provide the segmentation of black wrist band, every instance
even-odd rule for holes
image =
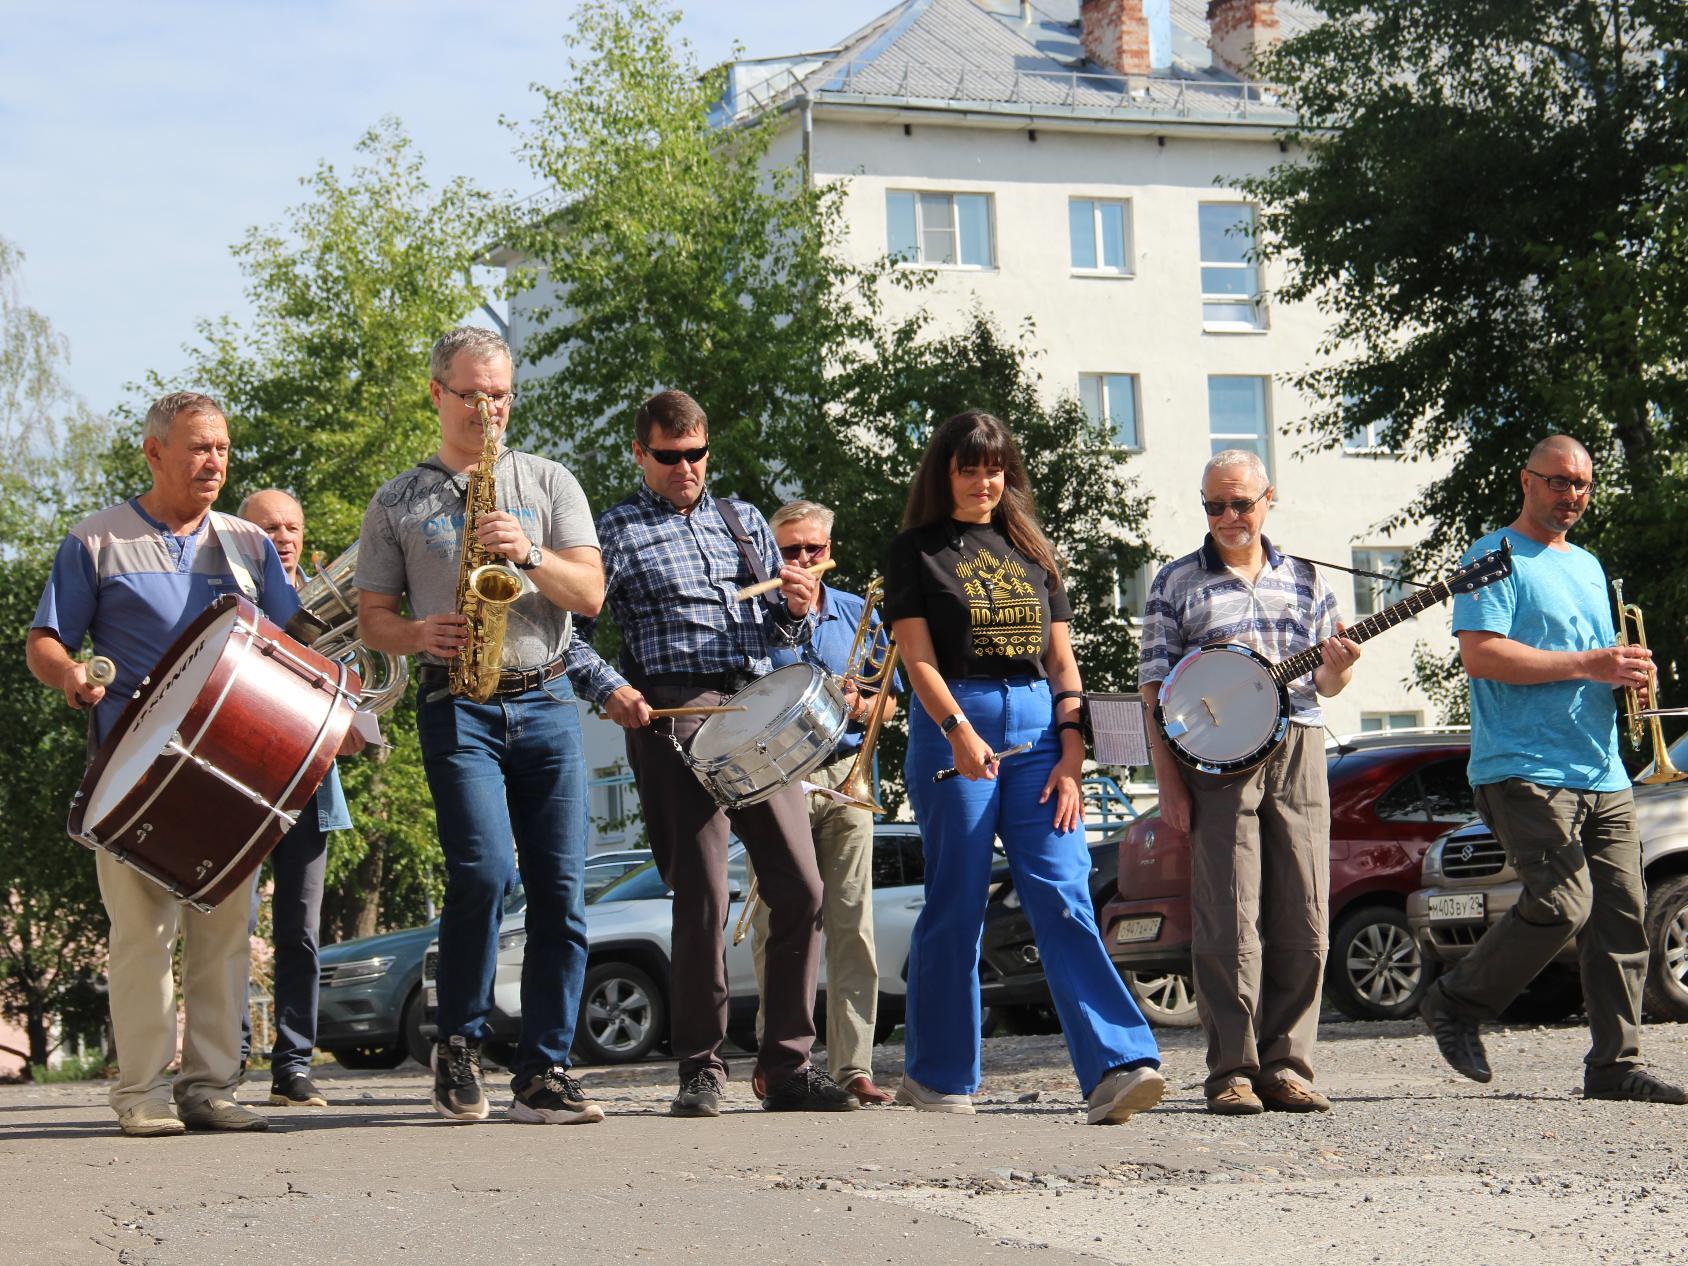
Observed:
[[[1052,703],[1057,704],[1067,699],[1077,699],[1083,702],[1084,698],[1084,693],[1079,690],[1064,690],[1056,693],[1052,699]]]
[[[1080,721],[1074,720],[1068,720],[1058,723],[1055,727],[1055,732],[1058,736],[1062,731],[1068,730],[1072,730],[1079,733],[1082,741],[1085,735],[1085,727]]]

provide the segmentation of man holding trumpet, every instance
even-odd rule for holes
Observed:
[[[817,579],[805,568],[782,562],[766,522],[753,505],[707,491],[708,430],[706,414],[687,393],[670,390],[647,399],[637,410],[632,455],[643,477],[634,493],[598,517],[608,606],[622,637],[620,672],[591,648],[589,621],[578,627],[569,654],[569,674],[578,691],[626,729],[627,750],[656,864],[673,893],[671,1035],[680,1075],[673,1116],[716,1117],[728,1068],[719,1052],[728,1022],[723,933],[729,904],[727,865],[729,820],[754,862],[770,912],[764,1018],[757,1070],[767,1079],[766,1110],[850,1110],[858,1101],[809,1063],[819,955],[821,887],[803,794],[795,784],[756,804],[722,810],[682,760],[681,747],[702,724],[697,716],[653,717],[654,709],[716,707],[770,668],[770,650],[801,647],[812,637]],[[740,592],[774,572],[781,586],[770,600]]]

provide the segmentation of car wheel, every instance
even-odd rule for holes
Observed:
[[[1009,1005],[998,1005],[992,1008],[1001,1031],[1011,1035],[1039,1036],[1056,1034],[1062,1032],[1058,1016],[1051,1006],[1013,1004]]]
[[[1554,963],[1545,968],[1526,989],[1500,1015],[1503,1022],[1530,1024],[1549,1024],[1572,1017],[1582,1010],[1584,999],[1578,970],[1571,966]]]
[[[1325,981],[1327,999],[1344,1015],[1354,1020],[1393,1020],[1413,1016],[1434,974],[1411,932],[1405,913],[1387,906],[1372,906],[1343,915],[1331,938]]]
[[[1154,974],[1125,971],[1122,976],[1146,1018],[1157,1027],[1184,1028],[1197,1026],[1199,1019],[1191,977],[1185,974],[1165,973]]]
[[[377,1069],[384,1070],[396,1068],[406,1058],[407,1050],[401,1041],[388,1046],[374,1047],[347,1047],[333,1048],[328,1051],[346,1069],[362,1070]]]
[[[667,1031],[666,1003],[659,988],[646,972],[626,962],[599,963],[588,970],[583,987],[580,1013],[574,1045],[588,1063],[625,1063],[642,1059],[654,1049]]]
[[[1648,894],[1646,925],[1651,952],[1645,986],[1645,1001],[1648,1012],[1657,1018],[1688,1023],[1688,874],[1664,880]]]
[[[425,1008],[420,985],[410,995],[401,1013],[401,1025],[402,1043],[410,1058],[425,1067],[429,1067],[434,1043],[422,1033]]]

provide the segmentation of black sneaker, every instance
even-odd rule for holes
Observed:
[[[586,1098],[580,1083],[561,1066],[554,1066],[528,1080],[516,1093],[508,1114],[512,1120],[524,1123],[557,1124],[577,1124],[602,1122],[604,1114],[600,1105]]]
[[[808,1111],[841,1112],[857,1110],[861,1105],[855,1096],[838,1085],[826,1074],[810,1064],[805,1066],[777,1085],[771,1086],[768,1093],[762,1100],[762,1107],[769,1111]]]
[[[268,1102],[272,1106],[295,1107],[328,1107],[328,1102],[306,1073],[296,1071],[282,1074],[273,1079]]]
[[[436,1042],[431,1055],[431,1066],[434,1073],[433,1106],[442,1116],[459,1121],[477,1121],[486,1119],[490,1109],[481,1084],[480,1046],[457,1034],[448,1040]]]
[[[1688,1102],[1688,1090],[1665,1081],[1644,1068],[1631,1068],[1618,1081],[1604,1085],[1585,1079],[1584,1098],[1591,1100],[1612,1100],[1682,1105]]]
[[[1444,1060],[1460,1074],[1480,1083],[1488,1083],[1492,1076],[1477,1024],[1455,1013],[1438,987],[1433,986],[1424,994],[1419,1007],[1420,1015],[1426,1022]]]
[[[720,1083],[712,1071],[704,1069],[693,1074],[682,1086],[671,1104],[670,1115],[681,1117],[715,1117],[720,1115],[719,1103],[721,1091]]]

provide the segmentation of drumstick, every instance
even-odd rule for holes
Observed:
[[[1032,742],[1026,742],[990,754],[989,763],[996,763],[1009,757],[1030,751],[1034,745]],[[938,771],[933,776],[933,783],[940,783],[954,777],[958,776],[960,771],[957,767],[952,766]]]
[[[651,709],[650,714],[651,718],[667,718],[693,716],[704,716],[728,713],[744,712],[748,709],[742,705],[726,705],[710,706],[698,705]]]
[[[782,578],[777,577],[747,586],[738,590],[734,596],[734,601],[743,601],[772,591],[782,586],[784,582]],[[827,559],[805,569],[812,575],[817,577],[837,565],[835,559]]]
[[[87,660],[86,679],[89,685],[102,687],[109,686],[115,681],[115,664],[110,658],[96,655]]]

